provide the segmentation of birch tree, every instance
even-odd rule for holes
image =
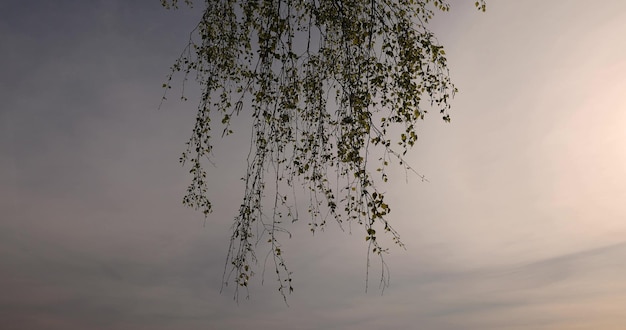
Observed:
[[[191,78],[200,84],[202,92],[192,133],[180,161],[190,169],[191,181],[182,202],[208,216],[214,208],[209,197],[207,163],[211,162],[212,148],[219,138],[235,133],[230,123],[238,116],[252,116],[251,143],[247,161],[242,200],[233,222],[224,278],[224,283],[235,283],[235,298],[241,288],[247,288],[257,268],[257,249],[260,241],[269,250],[268,259],[273,263],[279,291],[284,297],[293,290],[292,279],[280,240],[290,236],[288,225],[305,220],[313,233],[324,228],[329,220],[361,228],[368,250],[368,268],[371,256],[381,257],[381,285],[388,285],[388,273],[383,257],[389,250],[378,237],[388,235],[399,247],[404,245],[390,220],[391,204],[385,197],[384,186],[389,174],[388,166],[395,162],[414,172],[403,158],[418,139],[418,122],[431,115],[450,122],[451,99],[457,90],[451,81],[444,49],[427,25],[435,13],[450,11],[450,4],[442,0],[207,0],[193,4],[191,0],[184,0],[184,4],[202,6],[202,15],[181,55],[174,63],[163,87],[169,90],[176,74],[184,82]],[[177,8],[178,0],[161,0],[164,8]],[[299,201],[295,192],[303,187],[307,198]],[[484,0],[474,3],[481,12],[485,10]]]

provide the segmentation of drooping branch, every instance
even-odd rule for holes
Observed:
[[[445,121],[449,121],[450,100],[456,90],[450,79],[443,49],[427,26],[436,10],[447,11],[451,7],[443,1],[413,0],[206,0],[203,15],[181,57],[175,62],[165,87],[169,88],[173,73],[182,72],[185,80],[193,71],[203,90],[194,129],[180,162],[191,164],[192,181],[183,202],[207,215],[212,211],[204,165],[212,151],[214,132],[213,121],[217,120],[222,136],[232,134],[231,119],[242,114],[250,115],[253,120],[243,199],[234,221],[224,280],[236,282],[236,298],[240,287],[247,287],[257,260],[255,248],[259,242],[267,242],[271,248],[267,258],[273,260],[281,295],[293,291],[291,274],[286,265],[279,238],[280,234],[289,234],[285,225],[299,219],[295,188],[302,184],[308,194],[308,215],[311,232],[323,229],[330,217],[341,225],[346,222],[357,223],[363,227],[369,251],[381,257],[387,250],[377,238],[380,232],[389,233],[396,244],[403,246],[400,237],[387,219],[391,209],[379,187],[387,181],[386,167],[395,159],[412,171],[402,158],[418,139],[418,124],[430,110],[439,111]],[[162,0],[165,7],[176,7],[177,0]],[[386,284],[386,269],[383,262],[382,284]],[[484,11],[484,0],[475,5]]]

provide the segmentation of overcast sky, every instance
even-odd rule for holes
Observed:
[[[433,116],[422,123],[420,140],[409,156],[410,163],[431,180],[426,184],[396,167],[386,196],[393,209],[390,218],[406,243],[407,251],[393,247],[387,261],[391,271],[391,286],[382,294],[374,288],[365,293],[366,245],[362,233],[346,234],[330,223],[326,232],[311,237],[305,222],[291,228],[294,237],[283,250],[293,272],[295,290],[286,307],[270,274],[253,282],[249,299],[235,303],[230,286],[219,294],[231,221],[239,206],[249,131],[224,141],[215,150],[216,167],[210,173],[215,212],[207,219],[180,204],[189,178],[177,161],[194,122],[195,98],[184,104],[173,99],[157,110],[162,92],[160,87],[199,15],[193,10],[165,11],[157,0],[57,1],[3,0],[0,11],[0,329],[305,329],[544,330],[616,330],[626,328],[626,31],[626,1],[489,1],[487,13],[477,13],[470,2],[455,1],[451,12],[437,17],[431,25],[445,47],[453,79],[460,91],[454,99],[450,125]],[[371,277],[379,271],[374,262]]]

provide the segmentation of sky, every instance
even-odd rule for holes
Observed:
[[[284,304],[272,275],[257,276],[250,287],[250,298],[234,302],[232,286],[220,293],[230,226],[244,189],[239,178],[244,174],[248,132],[221,141],[215,150],[215,166],[209,173],[215,210],[207,219],[180,203],[190,177],[177,160],[192,129],[197,99],[180,102],[174,97],[159,108],[164,80],[199,16],[197,10],[164,11],[157,0],[27,1],[7,0],[0,2],[0,293],[0,329],[288,329],[559,330],[624,329],[626,325],[626,112],[626,1],[489,1],[486,14],[475,11],[471,2],[454,1],[451,12],[437,15],[430,25],[445,48],[452,77],[458,89],[448,125],[434,116],[422,122],[419,142],[407,157],[410,163],[430,180],[426,183],[396,167],[386,188],[393,223],[406,245],[406,250],[392,247],[386,259],[391,272],[391,284],[382,294],[376,287],[377,263],[370,270],[370,289],[365,293],[366,245],[361,232],[345,233],[331,223],[325,231],[312,236],[304,221],[290,228],[293,236],[282,249],[293,273],[295,290]]]

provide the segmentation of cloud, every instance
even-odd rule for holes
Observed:
[[[626,305],[626,244],[624,240],[619,162],[611,163],[620,150],[620,115],[588,121],[588,115],[606,113],[592,107],[575,114],[567,110],[584,99],[588,106],[596,100],[590,91],[586,98],[567,89],[556,91],[551,86],[581,87],[573,77],[594,69],[599,62],[588,60],[583,71],[571,67],[587,56],[579,39],[567,33],[593,26],[576,24],[576,14],[554,23],[563,4],[549,5],[545,12],[532,7],[540,2],[495,3],[486,15],[467,13],[442,19],[454,75],[461,89],[452,126],[426,123],[412,160],[432,181],[424,185],[415,178],[406,183],[400,169],[386,188],[393,203],[392,219],[407,244],[407,251],[393,249],[388,259],[392,285],[381,295],[377,288],[379,265],[372,259],[369,292],[365,294],[366,248],[362,233],[355,229],[350,236],[329,222],[328,231],[311,236],[303,220],[290,228],[295,237],[284,241],[284,253],[294,274],[295,290],[286,307],[277,293],[271,267],[267,267],[262,287],[263,247],[250,298],[234,303],[232,285],[220,292],[230,221],[239,204],[248,132],[242,124],[239,134],[216,147],[217,167],[210,172],[215,211],[207,220],[179,203],[188,181],[186,170],[176,163],[193,123],[195,103],[168,102],[158,111],[162,81],[196,17],[194,11],[162,11],[156,1],[0,4],[1,67],[0,158],[0,323],[3,329],[226,329],[236,328],[307,329],[424,329],[428,330],[543,329],[619,329],[626,323],[621,306]],[[616,41],[624,25],[617,15],[624,4],[618,1],[591,8],[581,1],[565,7],[590,14],[595,23],[612,16],[609,24],[588,36],[610,35]],[[602,89],[601,81],[611,75],[597,74],[593,94],[611,101],[609,109],[620,109],[618,88]],[[555,38],[573,54],[550,71],[552,80],[545,80],[541,71],[563,56],[558,46],[551,46]],[[610,42],[603,39],[600,60],[616,59]],[[597,176],[581,171],[590,168],[607,172]],[[611,154],[598,147],[612,142]],[[573,156],[593,155],[578,163]],[[580,135],[592,128],[593,139]],[[603,73],[624,67],[613,64]],[[611,128],[611,140],[601,137]],[[527,37],[540,38],[535,46]],[[562,82],[559,72],[569,72]]]

